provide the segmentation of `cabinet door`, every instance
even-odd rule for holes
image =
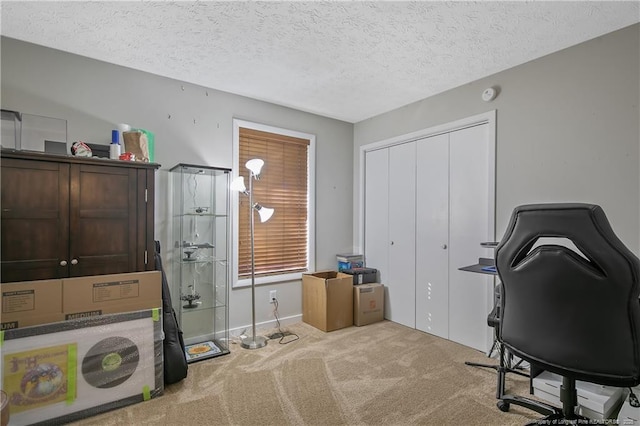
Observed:
[[[484,124],[450,133],[450,213],[449,288],[450,300],[449,307],[450,329],[449,338],[454,341],[483,351],[487,351],[492,329],[487,326],[487,317],[492,305],[492,278],[488,275],[459,271],[459,267],[469,264],[479,257],[493,258],[493,251],[480,248],[480,242],[493,240],[493,192],[490,187],[491,165],[489,145],[488,125]]]
[[[62,163],[3,158],[1,170],[1,249],[2,257],[1,276],[2,282],[8,282],[67,277],[70,263],[68,257],[69,203],[69,165]]]
[[[80,164],[71,166],[70,181],[70,213],[69,250],[71,262],[70,276],[81,276],[120,273],[136,271],[136,253],[138,249],[138,194],[137,170],[133,168],[110,166]],[[143,209],[140,216],[145,217]]]
[[[445,338],[449,338],[449,169],[449,134],[442,134],[417,141],[416,218],[416,328],[423,331]]]
[[[410,327],[415,328],[415,228],[416,142],[409,142],[389,148],[389,261],[388,265],[389,275],[385,283],[388,287],[388,318],[393,321]]]

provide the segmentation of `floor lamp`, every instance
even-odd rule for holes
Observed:
[[[259,180],[260,172],[265,162],[260,159],[251,159],[244,165],[250,170],[249,183],[249,189],[247,190],[245,185],[243,176],[239,176],[233,180],[230,188],[249,196],[250,232],[251,260],[251,285],[252,307],[252,336],[243,338],[241,344],[242,347],[248,349],[256,349],[264,347],[267,343],[267,338],[260,336],[256,336],[255,301],[255,265],[254,242],[254,210],[259,214],[261,222],[266,222],[274,214],[274,209],[264,207],[257,203],[253,203],[253,180]]]

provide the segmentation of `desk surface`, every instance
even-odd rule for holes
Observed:
[[[459,270],[464,271],[487,274],[490,275],[497,275],[497,271],[483,270],[483,268],[491,267],[495,267],[495,260],[487,258],[479,258],[477,264],[467,266],[458,268]]]

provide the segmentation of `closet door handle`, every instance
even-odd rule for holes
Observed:
[[[447,249],[447,244],[442,244],[441,247],[444,251],[445,250]]]
[[[78,264],[78,260],[76,259],[72,259],[71,262],[72,265],[74,265]]]
[[[394,241],[391,241],[391,245],[394,245]]]
[[[67,266],[67,262],[66,260],[62,260],[60,263],[60,266],[65,267],[63,266]]]

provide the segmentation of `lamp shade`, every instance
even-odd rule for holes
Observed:
[[[269,220],[272,216],[275,210],[273,208],[269,208],[261,206],[261,205],[256,203],[255,205],[254,203],[254,208],[258,213],[260,217],[261,222],[265,222]]]
[[[262,168],[265,162],[261,159],[252,159],[248,161],[247,161],[245,165],[255,176],[259,176]]]
[[[230,189],[236,191],[240,192],[244,192],[246,191],[246,187],[244,183],[244,177],[242,176],[238,176],[232,181],[230,185]]]

